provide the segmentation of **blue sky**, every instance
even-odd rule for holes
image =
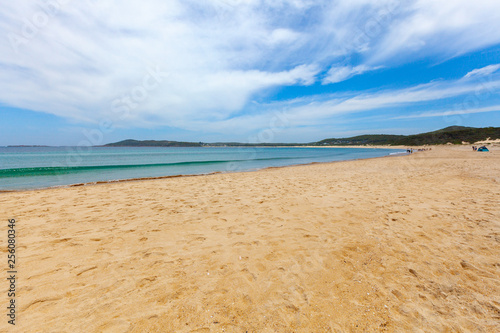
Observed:
[[[369,133],[412,134],[434,130],[453,125],[480,127],[500,125],[500,1],[478,1],[411,0],[403,1],[329,0],[205,0],[132,1],[98,0],[77,1],[63,0],[30,1],[5,2],[0,13],[0,30],[3,40],[0,46],[0,145],[36,144],[57,145],[101,144],[131,138],[189,141],[304,142]]]

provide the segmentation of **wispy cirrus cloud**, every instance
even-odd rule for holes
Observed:
[[[409,58],[415,60],[431,56],[441,59],[446,59],[475,50],[489,46],[498,44],[500,38],[497,32],[500,27],[500,3],[493,1],[484,1],[472,2],[465,0],[447,1],[417,0],[405,2],[400,15],[391,22],[391,28],[374,47],[373,51],[368,58],[368,63],[378,63],[390,60],[400,63],[405,63]]]
[[[497,96],[500,89],[500,75],[490,75],[487,80],[478,81],[476,77],[461,78],[454,80],[445,80],[416,85],[408,88],[357,92],[346,92],[324,95],[316,95],[289,100],[273,102],[258,106],[258,111],[240,116],[226,119],[207,125],[203,122],[187,122],[182,125],[192,130],[201,130],[203,126],[209,126],[213,131],[228,132],[237,131],[244,127],[251,132],[268,126],[271,118],[281,114],[288,122],[290,131],[306,127],[311,128],[320,127],[326,124],[338,124],[340,117],[344,117],[350,122],[356,121],[358,114],[364,114],[364,117],[375,117],[378,121],[404,119],[416,119],[438,117],[443,117],[500,111],[500,100]],[[418,111],[407,112],[403,110],[409,107]],[[435,109],[435,103],[443,105],[442,109]],[[394,113],[401,114],[394,117]],[[429,111],[430,106],[434,108]]]
[[[322,84],[328,84],[341,82],[350,78],[354,76],[363,74],[363,73],[380,69],[383,66],[372,67],[365,65],[359,65],[354,67],[350,66],[344,66],[334,67],[330,68],[326,75],[326,77],[322,80]]]
[[[436,110],[432,111],[428,111],[417,114],[406,115],[404,116],[397,116],[390,119],[410,119],[425,118],[440,117],[444,117],[458,115],[465,115],[479,113],[496,112],[500,112],[500,104],[492,106],[479,108],[466,109],[460,110],[451,110],[445,111],[441,110],[437,111]]]
[[[211,0],[202,2],[189,0],[89,1],[52,0],[47,2],[31,0],[3,3],[0,21],[3,41],[0,45],[0,104],[52,114],[82,123],[95,123],[110,117],[118,126],[131,127],[172,126],[188,130],[223,131],[230,127],[235,131],[246,131],[263,125],[272,107],[253,107],[252,102],[258,94],[271,105],[289,104],[289,115],[299,123],[310,125],[319,124],[333,115],[378,110],[455,97],[472,92],[477,83],[433,82],[399,90],[383,91],[354,91],[342,94],[306,97],[300,102],[265,99],[269,91],[289,86],[309,86],[319,82],[325,85],[341,82],[353,76],[414,61],[423,57],[447,58],[500,43],[500,2],[481,0],[476,1],[384,0],[379,1],[359,0],[316,1],[310,0]],[[114,109],[115,101],[140,92],[137,88],[152,70],[161,73],[160,83],[123,116],[118,117]],[[480,75],[495,75],[499,65],[491,65],[468,73],[462,80],[466,81]],[[496,90],[498,81],[486,83]]]
[[[491,75],[500,69],[500,64],[495,64],[493,65],[485,66],[485,67],[477,69],[475,69],[467,73],[464,77],[465,78],[469,78],[485,76]]]
[[[339,116],[347,116],[350,121],[356,121],[356,114],[368,114],[380,118],[377,120],[416,119],[491,112],[500,112],[500,99],[497,94],[500,90],[500,74],[496,75],[490,74],[487,80],[477,80],[477,76],[467,76],[454,80],[445,80],[422,84],[402,89],[389,89],[376,91],[354,92],[310,96],[290,101],[282,101],[261,106],[261,108],[269,111],[221,122],[217,125],[219,130],[227,130],[248,124],[256,124],[257,128],[265,125],[269,118],[269,114],[275,114],[281,110],[286,110],[286,115],[289,122],[297,127],[310,126],[320,126],[331,121],[332,125],[337,121]],[[436,103],[443,105],[442,109],[428,109]],[[404,112],[408,107],[420,109],[422,111]],[[399,117],[393,114],[400,113]],[[442,103],[446,100],[451,102]]]

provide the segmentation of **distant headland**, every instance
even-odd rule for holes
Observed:
[[[246,147],[305,146],[359,146],[374,145],[397,146],[414,146],[431,145],[472,143],[488,139],[493,140],[500,139],[500,127],[493,127],[479,128],[459,126],[451,126],[436,131],[412,135],[389,135],[383,134],[363,135],[346,138],[331,138],[309,143],[255,143],[221,142],[210,143],[198,142],[185,142],[162,140],[136,140],[130,139],[104,145],[104,147]]]

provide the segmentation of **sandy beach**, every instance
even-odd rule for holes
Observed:
[[[9,325],[4,313],[0,328],[2,332],[473,332],[500,332],[500,146],[488,153],[473,152],[469,147],[449,146],[404,156],[268,169],[255,172],[221,174],[9,193],[0,193],[0,215],[3,221],[0,242],[4,272],[1,304],[6,314],[7,219],[16,218],[17,248],[17,316],[15,328]]]

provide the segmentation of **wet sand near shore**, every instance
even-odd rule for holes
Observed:
[[[474,152],[468,147],[436,147],[429,151],[403,156],[269,169],[253,172],[161,179],[0,194],[0,214],[4,221],[0,245],[6,263],[7,218],[16,218],[18,268],[17,325],[13,329],[4,318],[0,324],[0,331],[39,332],[385,332],[500,331],[500,146],[488,153]],[[1,304],[8,304],[5,292],[0,295]]]

